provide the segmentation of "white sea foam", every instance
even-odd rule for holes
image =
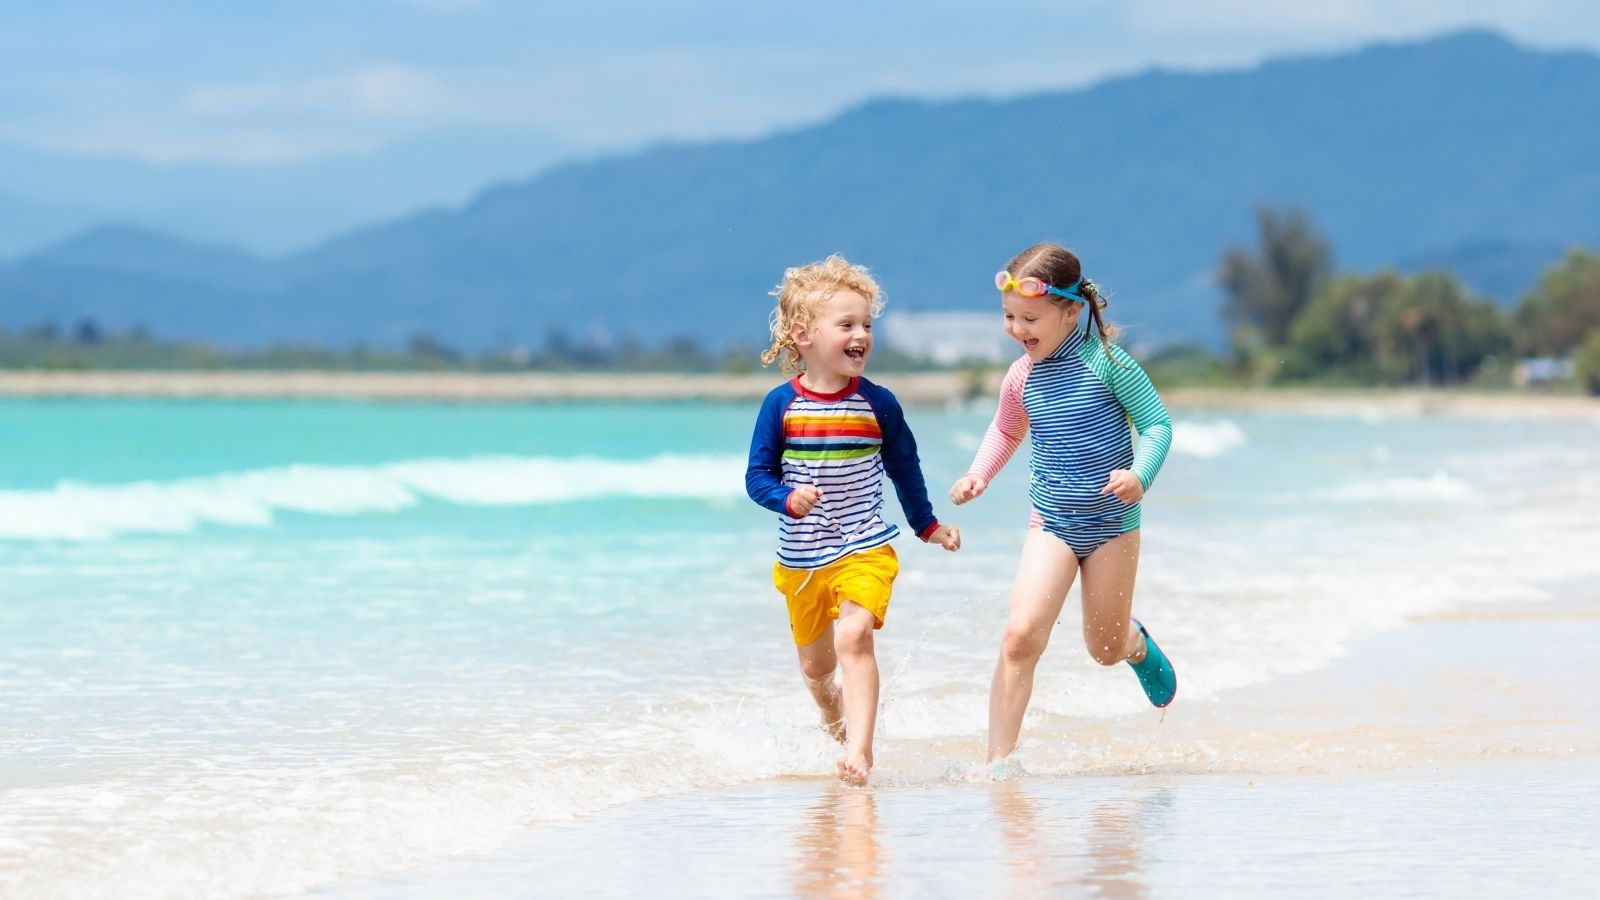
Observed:
[[[1247,441],[1246,434],[1235,424],[1228,420],[1209,422],[1196,422],[1181,420],[1174,423],[1172,452],[1205,458],[1213,458],[1244,445]]]
[[[1475,494],[1472,486],[1461,478],[1439,470],[1428,476],[1389,477],[1343,484],[1318,493],[1319,499],[1337,502],[1383,502],[1453,501],[1467,499]]]
[[[384,871],[438,856],[482,853],[502,845],[532,822],[567,819],[630,800],[748,781],[796,770],[825,770],[827,746],[802,718],[783,711],[783,726],[762,722],[763,711],[696,706],[607,723],[614,734],[593,730],[601,745],[591,752],[573,746],[558,754],[539,747],[539,738],[493,728],[452,737],[465,743],[448,744],[435,734],[435,759],[388,759],[381,753],[324,760],[294,756],[210,754],[128,779],[7,791],[7,815],[0,817],[0,895],[100,897],[254,896],[298,893],[343,873]],[[192,842],[172,836],[205,835],[206,853],[196,853]],[[675,750],[671,765],[659,764],[662,745]]]
[[[420,459],[373,466],[292,465],[198,478],[105,485],[62,482],[50,490],[0,491],[0,539],[93,540],[131,533],[184,533],[206,525],[267,526],[279,511],[344,516],[392,513],[415,505],[424,499],[469,506],[523,506],[598,498],[721,498],[742,496],[742,459],[731,456],[664,455],[635,461],[588,457],[571,458],[491,456],[456,459]]]

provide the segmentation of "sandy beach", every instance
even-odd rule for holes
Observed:
[[[52,371],[0,370],[0,397],[38,398],[83,397],[259,399],[331,399],[438,402],[757,401],[777,382],[777,374],[593,373],[343,372],[323,371],[259,372]],[[1296,388],[1248,389],[1181,388],[1162,392],[1170,408],[1188,410],[1251,410],[1335,414],[1448,415],[1452,414],[1600,420],[1600,398],[1525,392],[1484,393],[1459,390],[1382,389],[1352,390]],[[976,379],[962,371],[873,374],[873,378],[893,390],[904,403],[944,404],[973,396],[993,397],[1003,373],[993,370]]]
[[[979,748],[951,747],[953,770],[942,780],[898,783],[885,759],[877,786],[857,791],[823,779],[789,779],[641,802],[571,822],[541,825],[500,855],[333,885],[315,895],[339,898],[546,895],[627,896],[650,883],[656,896],[1201,896],[1591,896],[1600,885],[1600,698],[1582,686],[1593,674],[1592,650],[1600,644],[1600,597],[1430,615],[1358,642],[1349,656],[1327,669],[1155,713],[1081,723],[1081,742],[1122,748],[1117,761],[1070,776],[1024,776],[1000,783],[968,783],[957,760]]]

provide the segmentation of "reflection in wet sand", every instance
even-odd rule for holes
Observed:
[[[991,790],[992,803],[1007,851],[1008,896],[1027,897],[1051,894],[1087,892],[1112,898],[1144,898],[1148,892],[1141,874],[1143,835],[1157,824],[1152,817],[1171,802],[1165,792],[1100,800],[1084,815],[1046,809],[1022,781],[995,784]]]
[[[881,889],[880,872],[883,860],[876,804],[872,791],[833,786],[809,809],[798,833],[794,893],[802,897],[876,898]]]

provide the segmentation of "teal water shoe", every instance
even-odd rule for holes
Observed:
[[[1176,695],[1177,683],[1175,672],[1170,662],[1140,621],[1135,618],[1131,619],[1145,638],[1146,653],[1144,659],[1138,663],[1129,662],[1149,700],[1156,708],[1164,708],[1172,702]]]

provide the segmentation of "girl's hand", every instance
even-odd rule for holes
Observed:
[[[931,544],[937,544],[952,552],[959,550],[961,543],[959,530],[954,526],[942,523],[936,530],[929,535],[927,542]]]
[[[988,486],[984,480],[972,475],[968,475],[959,479],[952,487],[950,493],[950,499],[956,505],[963,504],[982,495]]]
[[[1102,489],[1101,494],[1111,493],[1124,503],[1131,504],[1138,501],[1142,498],[1144,491],[1143,487],[1137,476],[1128,470],[1113,470],[1110,475],[1106,486]]]
[[[805,518],[818,503],[821,493],[819,488],[812,484],[802,484],[795,488],[788,500],[788,507],[791,512],[791,517],[798,519]]]

